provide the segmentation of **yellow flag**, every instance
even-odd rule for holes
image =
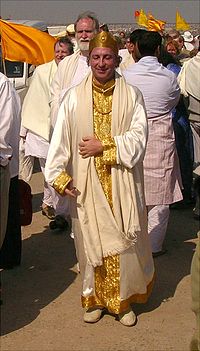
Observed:
[[[41,32],[40,30],[27,26],[19,24],[16,24],[0,20],[0,29],[2,49],[2,58],[12,61],[17,61],[26,62],[30,64],[39,65],[51,61],[54,57],[54,49],[55,39],[47,33]]]
[[[190,26],[184,19],[177,10],[176,15],[176,30],[189,30],[190,28]]]
[[[140,11],[139,17],[138,15],[137,20],[137,24],[144,27],[148,27],[148,20],[146,15],[144,11],[143,10],[142,8]]]
[[[163,31],[164,29],[164,25],[165,27],[166,22],[162,20],[156,19],[151,15],[148,15],[148,30],[151,31]]]

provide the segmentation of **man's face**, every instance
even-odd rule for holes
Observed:
[[[90,64],[93,75],[98,82],[102,84],[104,84],[108,81],[114,78],[115,70],[118,64],[117,58],[113,51],[109,48],[94,48],[91,53],[89,59],[89,64]]]
[[[177,41],[179,50],[183,50],[182,49],[184,45],[184,41],[182,37],[180,36],[178,40]]]
[[[179,40],[179,36],[181,36],[177,33],[171,33],[170,36],[173,40],[178,41]]]
[[[55,46],[54,52],[54,56],[56,64],[58,65],[59,62],[65,58],[65,57],[70,55],[69,49],[67,44],[61,43],[57,43]]]
[[[168,51],[171,55],[175,56],[177,54],[177,50],[175,46],[174,47],[173,43],[169,43],[166,47],[167,53]]]
[[[129,54],[131,52],[130,48],[131,45],[130,38],[127,38],[126,41],[125,47],[129,52]],[[129,51],[129,50],[130,50],[130,51]]]
[[[84,18],[86,19],[81,19],[77,22],[76,29],[76,35],[75,35],[78,45],[79,49],[82,51],[88,51],[89,49],[89,43],[96,33],[95,24],[93,20],[89,18]]]

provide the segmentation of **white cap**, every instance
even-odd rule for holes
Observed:
[[[66,31],[71,34],[75,34],[75,31],[74,24],[70,24],[66,27]]]
[[[185,42],[192,42],[194,38],[192,34],[190,33],[192,32],[187,31],[185,33],[184,31],[183,37]]]

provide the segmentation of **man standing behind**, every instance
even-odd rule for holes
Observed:
[[[58,111],[60,103],[65,92],[67,90],[72,86],[79,84],[87,74],[89,71],[89,67],[87,63],[87,60],[89,48],[89,42],[98,31],[99,33],[99,23],[97,19],[92,12],[86,12],[79,15],[76,21],[74,26],[75,30],[75,36],[79,50],[78,50],[70,57],[65,59],[60,63],[57,71],[53,80],[51,90],[51,98],[50,102],[51,108],[51,122],[53,126],[55,125]]]
[[[162,247],[167,228],[169,216],[169,204],[182,200],[182,195],[180,187],[180,175],[178,161],[176,153],[175,140],[172,122],[172,110],[177,104],[179,100],[180,92],[176,77],[173,73],[161,65],[158,61],[157,57],[159,54],[162,38],[160,34],[156,32],[145,31],[139,35],[136,45],[140,55],[138,62],[131,66],[123,73],[128,83],[139,88],[143,95],[147,112],[149,133],[146,152],[144,160],[144,180],[146,201],[148,213],[148,230],[151,242],[153,255],[155,257],[166,252]]]
[[[189,118],[190,124],[192,131],[193,136],[194,154],[194,158],[193,171],[196,177],[194,185],[195,192],[196,198],[196,202],[194,210],[194,216],[196,219],[200,219],[200,72],[200,45],[199,50],[197,54],[191,59],[185,62],[180,73],[179,72],[178,80],[181,89],[181,93],[183,94],[185,102],[188,108]]]
[[[119,64],[117,41],[107,32],[101,32],[90,41],[89,52],[89,62],[92,72],[77,86],[69,90],[60,107],[47,159],[45,173],[46,179],[60,194],[70,196],[71,214],[75,237],[75,245],[81,273],[83,279],[82,294],[82,306],[86,308],[83,321],[91,323],[97,322],[101,317],[103,308],[118,315],[120,322],[127,327],[135,324],[137,318],[129,305],[134,302],[146,302],[151,291],[154,277],[154,267],[147,230],[146,208],[144,201],[143,176],[143,159],[145,151],[147,136],[147,122],[143,99],[141,94],[137,89],[127,85],[122,77],[114,71]]]
[[[31,178],[34,162],[35,157],[39,159],[41,169],[43,173],[49,146],[50,126],[50,109],[49,105],[50,95],[50,85],[55,74],[59,63],[67,56],[73,54],[73,45],[68,37],[62,37],[56,41],[54,48],[54,59],[50,62],[38,66],[35,70],[27,93],[24,100],[22,108],[22,126],[20,135],[24,138],[25,144],[24,143],[25,149],[24,167],[30,167],[30,171],[28,173]],[[66,206],[63,202],[63,199],[60,200],[54,189],[45,182],[44,185],[44,194],[42,206],[42,213],[50,219],[55,218],[54,209],[56,210],[56,215],[62,215],[64,216],[67,211]],[[30,179],[23,179],[29,181]]]

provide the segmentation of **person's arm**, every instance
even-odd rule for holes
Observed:
[[[5,80],[0,87],[0,132],[1,130],[0,137],[0,165],[2,166],[6,166],[9,162],[12,156],[13,151],[11,146],[12,134],[13,114],[12,87],[10,82],[6,81]]]
[[[70,158],[71,152],[70,130],[69,119],[67,118],[68,112],[68,98],[66,98],[65,102],[62,103],[59,109],[58,116],[58,120],[55,126],[50,145],[46,162],[45,169],[45,176],[46,180],[59,194],[63,196],[66,194],[65,190],[67,187],[72,186],[72,178],[66,171],[68,163]]]
[[[50,99],[49,103],[50,107],[50,122],[53,128],[55,127],[56,121],[57,119],[60,102],[60,95],[62,90],[61,85],[61,69],[59,64],[58,67],[58,68],[55,74],[50,87]]]
[[[79,153],[82,157],[83,158],[102,156],[103,163],[109,165],[116,164],[116,145],[114,139],[115,138],[109,137],[105,139],[106,140],[101,141],[94,136],[85,136],[79,144]]]
[[[171,110],[175,107],[176,107],[179,101],[180,97],[180,89],[176,76],[173,74],[171,78],[171,81],[169,89],[169,102],[168,100],[169,106],[169,110]]]
[[[186,75],[186,69],[188,62],[185,62],[182,67],[180,72],[177,78],[178,83],[180,87],[181,93],[182,94],[186,97],[188,97],[188,95],[186,89],[185,82],[186,78],[185,73]]]
[[[132,120],[129,131],[128,131],[122,135],[117,136],[113,137],[116,145],[116,163],[124,166],[130,169],[134,167],[138,162],[143,161],[144,156],[146,148],[147,139],[148,133],[148,127],[145,106],[142,94],[137,88],[132,88],[132,96],[134,107],[133,113]]]

